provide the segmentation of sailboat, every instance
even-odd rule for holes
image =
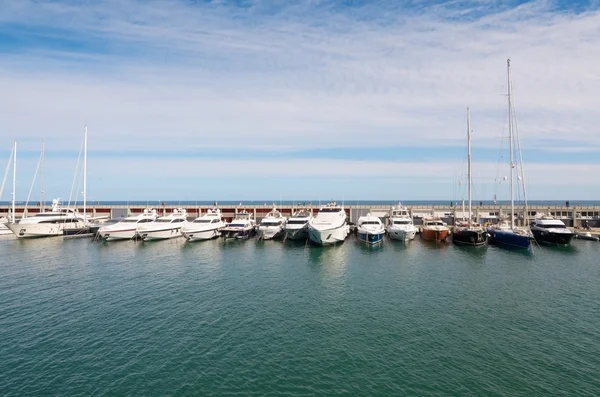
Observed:
[[[86,217],[86,190],[85,165],[86,156],[84,153],[84,212],[82,216],[76,209],[62,207],[59,199],[54,199],[52,203],[52,210],[38,213],[30,217],[21,218],[18,222],[15,218],[15,195],[16,173],[16,144],[15,142],[14,154],[13,158],[15,162],[13,169],[13,214],[11,222],[6,226],[19,238],[45,237],[76,233],[86,229],[88,225],[88,221]],[[84,150],[87,151],[87,128],[86,126],[84,138]]]
[[[510,58],[507,61],[507,74],[508,86],[507,90],[508,102],[508,123],[509,137],[510,159],[509,165],[510,169],[510,192],[511,210],[509,220],[505,220],[495,225],[490,226],[487,230],[489,237],[490,243],[500,246],[525,249],[531,248],[532,233],[524,228],[516,227],[515,222],[514,187],[515,175],[514,171],[516,167],[513,154],[514,139],[513,110],[511,91]],[[522,163],[522,157],[519,149],[520,165],[520,178],[524,186],[524,179]],[[525,218],[527,218],[527,201],[525,196]]]
[[[472,181],[471,160],[471,138],[470,115],[469,108],[467,108],[467,137],[468,159],[468,220],[460,223],[456,225],[452,234],[453,243],[479,246],[487,244],[488,235],[481,225],[472,222],[472,192],[471,185]]]

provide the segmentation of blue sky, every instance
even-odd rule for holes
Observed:
[[[475,199],[507,198],[508,188],[497,180],[507,173],[506,58],[512,58],[513,85],[529,194],[532,199],[598,199],[600,195],[600,114],[597,110],[597,94],[600,90],[600,8],[597,1],[296,1],[142,1],[128,0],[88,1],[0,0],[0,89],[0,165],[7,163],[13,139],[19,141],[18,199],[26,199],[43,140],[48,144],[44,186],[48,197],[68,197],[85,125],[89,127],[89,192],[94,199],[151,200],[245,200],[343,198],[347,199],[458,200],[464,195],[465,164],[466,107],[470,105],[472,117]],[[9,199],[9,187],[1,199]]]

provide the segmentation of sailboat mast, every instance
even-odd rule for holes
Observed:
[[[83,211],[84,221],[86,221],[87,189],[87,126],[85,126],[84,133],[84,163],[83,174],[84,172],[83,179]]]
[[[42,151],[41,166],[40,187],[40,205],[41,207],[39,211],[44,212],[44,190],[43,181],[44,171],[45,151],[45,141],[43,141]]]
[[[511,229],[514,229],[514,190],[513,186],[514,180],[514,171],[513,148],[513,132],[512,113],[511,90],[510,65],[510,59],[507,59],[507,74],[508,86],[507,90],[508,104],[508,122],[509,136],[510,158],[510,185],[511,207],[510,222],[511,220]]]
[[[12,208],[12,218],[11,223],[16,223],[15,198],[16,200],[16,179],[17,147],[17,143],[15,140],[14,144],[13,153],[13,177]]]
[[[470,114],[469,107],[467,107],[467,138],[468,160],[468,196],[469,218],[469,224],[471,224],[472,218],[472,190],[471,185],[472,181],[471,162],[471,135],[470,118]]]

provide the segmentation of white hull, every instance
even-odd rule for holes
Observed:
[[[267,227],[259,226],[258,231],[258,235],[259,239],[266,240],[268,240],[276,238],[282,235],[284,231],[283,231],[282,227],[279,226],[275,227]]]
[[[125,229],[105,230],[104,232],[101,228],[98,232],[101,238],[107,241],[125,240],[132,239],[136,234],[136,228],[129,228]]]
[[[403,241],[409,241],[414,239],[416,235],[417,231],[416,227],[412,229],[398,228],[388,227],[387,232],[388,235],[391,239]]]
[[[308,236],[308,225],[306,225],[301,228],[294,229],[289,227],[285,229],[286,237],[287,238],[293,240],[304,240],[309,237]]]
[[[182,236],[181,227],[172,228],[157,230],[139,230],[138,233],[139,237],[144,241],[162,240],[180,237]]]
[[[6,225],[15,236],[19,238],[30,238],[43,237],[62,236],[64,230],[76,230],[81,229],[84,227],[83,223],[40,223],[24,224],[16,223]]]
[[[208,230],[188,230],[182,231],[183,236],[189,241],[194,241],[207,240],[219,237],[221,227]]]
[[[319,245],[330,245],[342,242],[345,240],[349,232],[349,226],[345,223],[340,226],[336,228],[320,230],[309,226],[309,237],[312,242]]]

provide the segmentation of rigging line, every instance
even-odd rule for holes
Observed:
[[[14,146],[11,150],[11,153],[8,162],[3,179],[2,184],[0,187],[0,199],[1,199],[5,185],[10,167],[13,160],[14,150]]]
[[[28,195],[26,200],[25,207],[27,207],[30,199],[30,197],[34,187],[38,172],[42,163],[44,154],[44,153],[43,149],[38,162],[33,178]]]
[[[527,193],[525,181],[523,162],[521,144],[520,139],[520,135],[518,129],[518,123],[516,115],[516,106],[513,98],[513,108],[515,131],[517,139],[517,143],[519,162],[519,171],[521,178],[521,182],[523,193],[524,204],[527,209]],[[525,215],[528,216],[528,214]]]
[[[75,171],[72,184],[68,202],[67,206],[70,206],[71,202],[72,195],[76,179],[77,179],[77,171],[79,168],[79,167],[81,156],[83,149],[84,143],[83,145],[83,141],[80,148],[80,150],[76,165],[76,171]]]

